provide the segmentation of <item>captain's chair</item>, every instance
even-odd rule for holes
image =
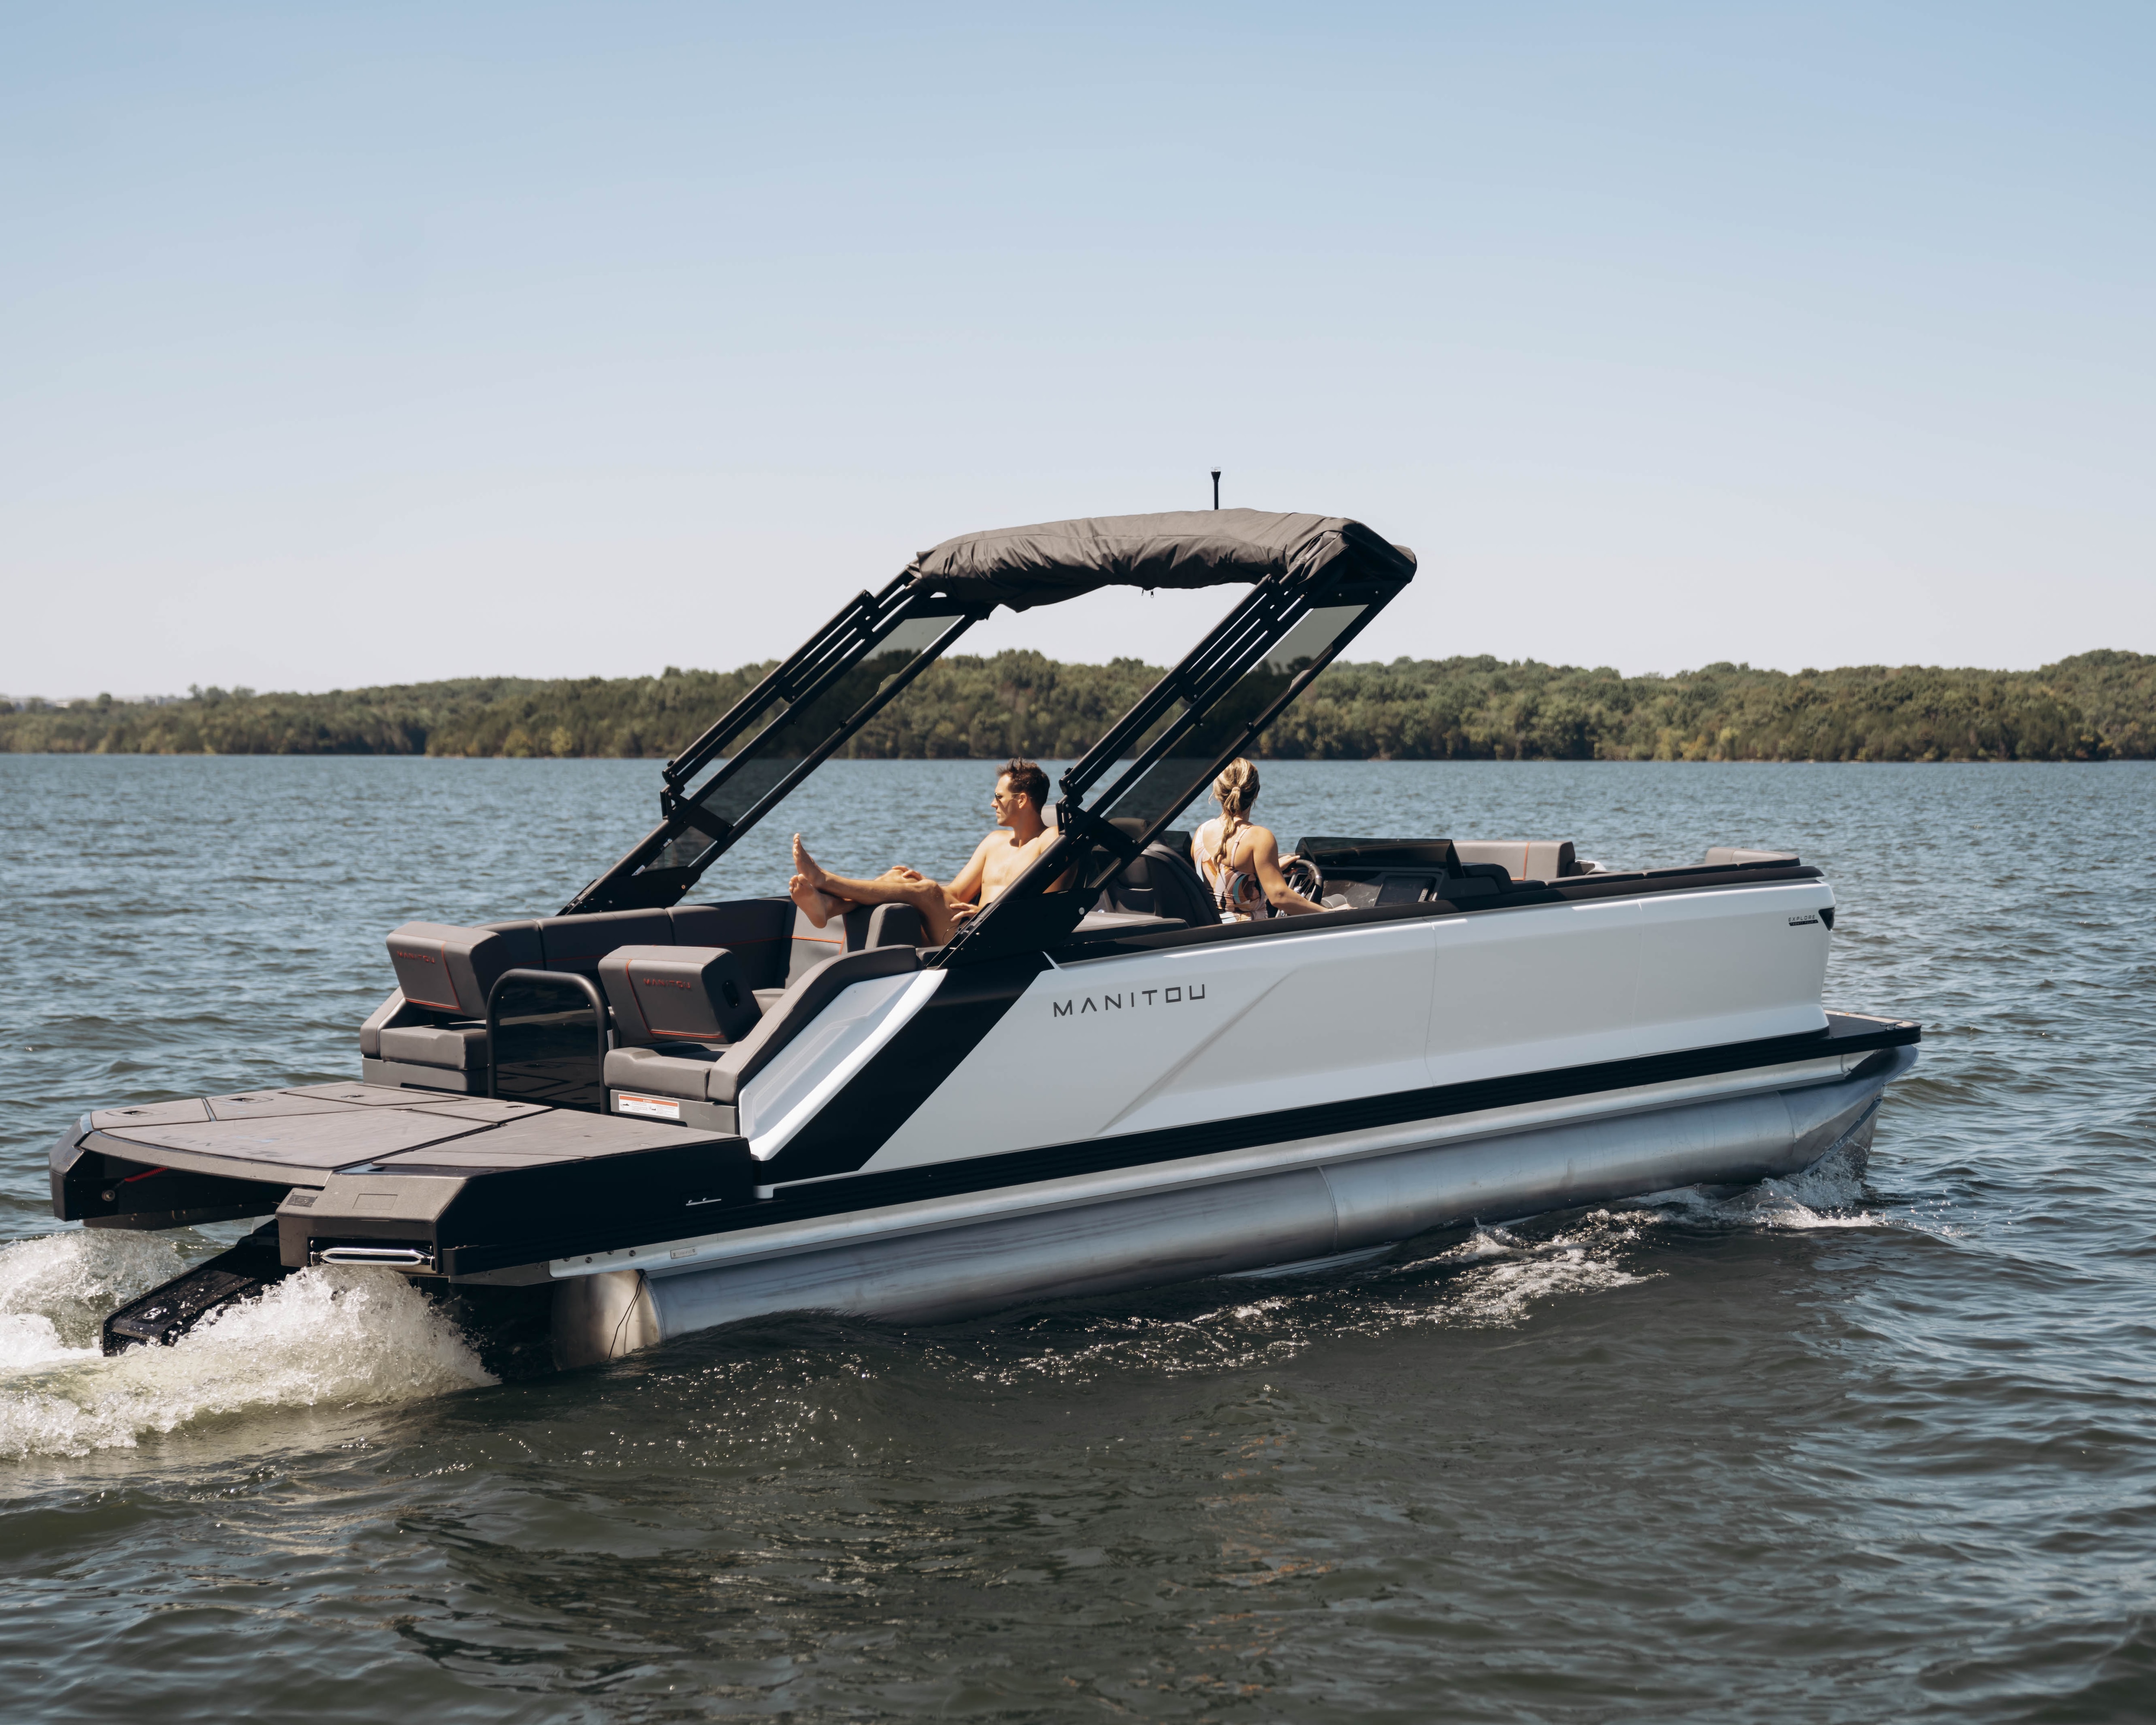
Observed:
[[[1157,839],[1108,882],[1101,897],[1101,908],[1173,918],[1197,927],[1217,922],[1219,913],[1209,892],[1187,856],[1165,843]]]

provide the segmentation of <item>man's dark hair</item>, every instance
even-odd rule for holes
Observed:
[[[998,778],[1008,778],[1013,791],[1030,795],[1036,811],[1045,811],[1050,787],[1048,776],[1037,762],[1014,757],[998,773]]]

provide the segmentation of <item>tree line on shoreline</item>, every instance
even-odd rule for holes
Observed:
[[[2074,761],[2156,757],[2156,655],[2098,649],[2025,673],[1920,666],[1860,666],[1790,674],[1723,663],[1671,675],[1622,676],[1614,670],[1476,657],[1336,664],[1273,727],[1260,752],[1269,758],[1796,761]],[[384,754],[497,757],[668,757],[679,752],[773,667],[767,662],[720,673],[669,668],[654,678],[550,680],[480,678],[305,695],[194,688],[186,698],[158,701],[0,702],[0,752]],[[989,658],[953,655],[869,723],[843,752],[855,758],[1069,758],[1081,754],[1162,672],[1136,660],[1065,665],[1031,651],[1008,651]]]

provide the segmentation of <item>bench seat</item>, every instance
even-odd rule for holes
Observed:
[[[382,1029],[379,1034],[379,1059],[467,1072],[484,1070],[489,1062],[486,1031],[483,1022],[435,1025],[409,1025]]]

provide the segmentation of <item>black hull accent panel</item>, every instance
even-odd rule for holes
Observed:
[[[706,1216],[752,1208],[755,1168],[744,1142],[661,1127],[682,1142],[513,1165],[466,1162],[433,1163],[416,1158],[336,1172],[318,1194],[295,1193],[278,1214],[285,1262],[305,1262],[313,1254],[337,1246],[408,1246],[420,1250],[445,1276],[475,1275],[540,1261],[582,1249],[595,1235],[638,1242],[706,1231]]]
[[[191,1173],[143,1159],[107,1158],[99,1153],[97,1138],[86,1117],[56,1141],[49,1157],[53,1214],[63,1220],[81,1220],[87,1227],[150,1230],[244,1219],[273,1214],[287,1189],[285,1185],[237,1179],[221,1173]]]
[[[627,1157],[594,1158],[534,1169],[513,1169],[466,1182],[440,1218],[441,1268],[447,1275],[473,1274],[542,1260],[567,1227],[581,1231],[631,1230],[641,1238],[676,1237],[703,1228],[701,1216],[753,1208],[754,1165],[742,1140],[709,1138],[675,1149],[650,1149]]]
[[[766,1164],[761,1179],[768,1184],[850,1173],[861,1168],[978,1045],[1048,962],[1036,952],[953,968],[925,1004],[867,1064],[838,1097]]]

